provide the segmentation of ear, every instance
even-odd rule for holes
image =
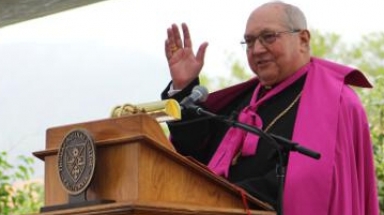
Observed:
[[[307,30],[302,30],[300,33],[300,39],[301,47],[305,48],[308,51],[310,48],[310,32]]]

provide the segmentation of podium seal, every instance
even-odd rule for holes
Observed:
[[[78,195],[83,192],[87,189],[93,177],[95,168],[95,147],[93,139],[89,133],[84,129],[76,129],[71,131],[64,137],[61,145],[58,152],[58,169],[59,177],[63,186],[67,192],[71,195]]]

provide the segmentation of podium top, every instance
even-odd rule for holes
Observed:
[[[173,146],[164,134],[162,129],[157,121],[151,117],[145,114],[139,114],[122,117],[103,119],[99,120],[72,124],[48,128],[46,132],[46,145],[45,152],[50,151],[56,151],[60,146],[65,136],[71,131],[75,129],[87,129],[92,135],[96,144],[106,144],[121,141],[122,139],[141,138],[143,137],[154,140],[170,150],[175,151]],[[35,152],[34,155],[43,160],[44,155],[40,152]]]

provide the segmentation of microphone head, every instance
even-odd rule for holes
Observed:
[[[196,86],[192,89],[192,93],[196,93],[200,94],[199,97],[198,101],[201,102],[205,102],[207,100],[209,92],[208,94],[208,92],[207,88],[203,86],[198,85]]]

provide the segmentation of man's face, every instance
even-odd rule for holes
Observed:
[[[247,57],[250,67],[256,74],[260,80],[261,84],[265,86],[272,86],[282,81],[290,76],[302,66],[306,63],[305,61],[308,49],[308,44],[302,39],[301,34],[304,33],[300,31],[294,32],[285,25],[282,7],[272,6],[262,7],[254,11],[251,15],[247,23],[244,37],[247,44]]]

